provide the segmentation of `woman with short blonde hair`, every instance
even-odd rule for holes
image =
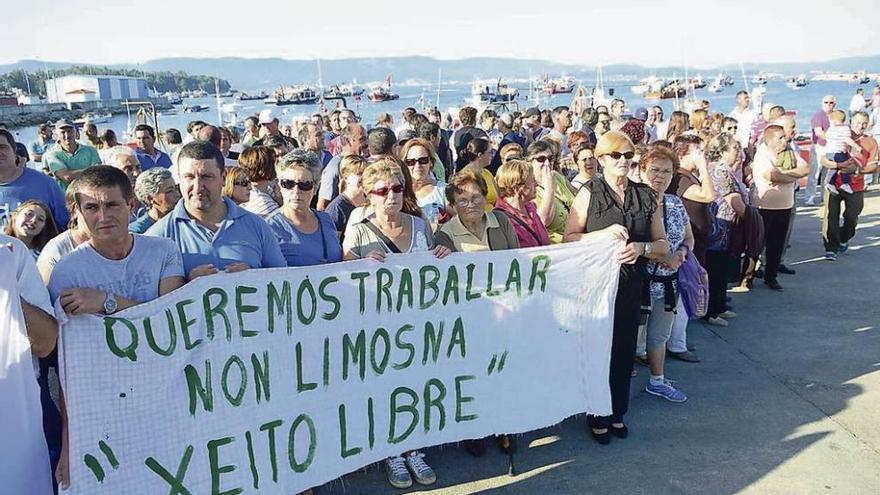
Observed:
[[[495,206],[507,215],[517,235],[520,247],[546,246],[550,244],[549,232],[540,217],[536,206],[533,201],[536,195],[536,182],[532,167],[529,163],[521,160],[512,160],[499,167],[496,177],[499,196]]]

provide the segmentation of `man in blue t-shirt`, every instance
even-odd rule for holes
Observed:
[[[151,126],[144,124],[140,124],[135,127],[135,136],[138,146],[136,152],[138,160],[141,165],[141,170],[145,171],[155,167],[162,167],[167,169],[171,167],[172,161],[168,155],[155,147],[156,138],[155,131]]]
[[[52,129],[48,124],[44,123],[39,125],[37,138],[30,143],[28,147],[29,155],[30,160],[36,163],[40,163],[42,160],[42,156],[55,144],[55,140],[52,137]]]
[[[61,230],[65,229],[69,219],[63,194],[57,183],[49,177],[39,172],[26,167],[26,159],[16,155],[16,143],[13,136],[9,131],[0,129],[0,226],[7,225],[10,215],[20,203],[29,200],[37,200],[46,204],[51,211],[56,224]]]

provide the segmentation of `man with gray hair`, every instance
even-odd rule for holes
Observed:
[[[138,176],[134,184],[134,194],[138,201],[143,205],[144,211],[137,219],[129,223],[128,230],[132,233],[143,234],[157,221],[173,210],[180,198],[180,193],[177,185],[174,181],[170,171],[160,167],[155,167],[144,172]]]

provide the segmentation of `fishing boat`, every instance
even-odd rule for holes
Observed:
[[[341,97],[353,97],[362,95],[366,90],[354,82],[352,83],[342,83],[329,86],[324,92],[324,96],[332,98]]]
[[[274,93],[274,98],[264,101],[268,104],[273,104],[277,106],[313,104],[318,102],[320,96],[315,89],[309,86],[300,85],[290,86],[286,88],[282,87]]]
[[[564,76],[559,78],[551,79],[545,76],[542,86],[542,92],[552,95],[555,94],[568,94],[574,92],[575,82],[575,78],[570,76]]]
[[[73,123],[78,125],[82,125],[88,123],[96,124],[109,122],[113,116],[110,112],[100,113],[95,113],[87,112],[80,118],[74,120]]]
[[[184,105],[183,110],[184,113],[194,113],[205,112],[209,110],[209,106],[201,105],[195,104],[197,105]]]
[[[751,83],[758,85],[763,85],[767,84],[768,80],[768,77],[762,72],[758,72],[760,73],[755,74],[752,79]]]
[[[662,86],[663,81],[662,79],[652,75],[652,76],[640,80],[640,84],[635,86],[630,87],[631,92],[635,94],[642,95],[645,93],[650,91],[654,88]]]
[[[475,80],[472,86],[472,94],[478,101],[487,103],[510,102],[517,98],[519,92],[517,88],[511,88],[501,77],[497,81],[493,80]]]
[[[390,73],[386,79],[385,85],[378,85],[373,87],[368,95],[368,99],[373,102],[382,102],[395,100],[399,99],[399,95],[392,92],[392,76]]]
[[[267,99],[269,95],[264,91],[257,95],[250,95],[247,93],[239,93],[236,99],[240,101],[246,101],[263,100]]]
[[[862,70],[852,74],[850,81],[851,83],[860,84],[866,84],[870,83],[871,79],[867,74],[866,71]]]
[[[798,90],[806,86],[807,86],[808,82],[805,75],[803,73],[797,77],[790,77],[786,83],[786,86],[793,90]]]
[[[696,76],[691,78],[688,83],[691,89],[695,90],[696,89],[701,89],[706,87],[707,83],[701,75]]]
[[[685,85],[681,84],[679,80],[676,79],[662,84],[659,88],[655,88],[643,94],[643,97],[647,100],[667,99],[684,97],[687,93]]]

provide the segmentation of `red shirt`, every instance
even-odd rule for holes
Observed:
[[[868,164],[868,160],[877,153],[878,147],[877,141],[869,135],[863,135],[859,137],[854,133],[852,133],[852,139],[856,141],[862,148],[862,153],[853,153],[852,156],[859,164],[859,169],[864,170]],[[849,174],[849,184],[854,192],[862,192],[866,190],[865,180],[863,174]],[[843,185],[841,173],[835,176],[835,185],[839,188]]]

